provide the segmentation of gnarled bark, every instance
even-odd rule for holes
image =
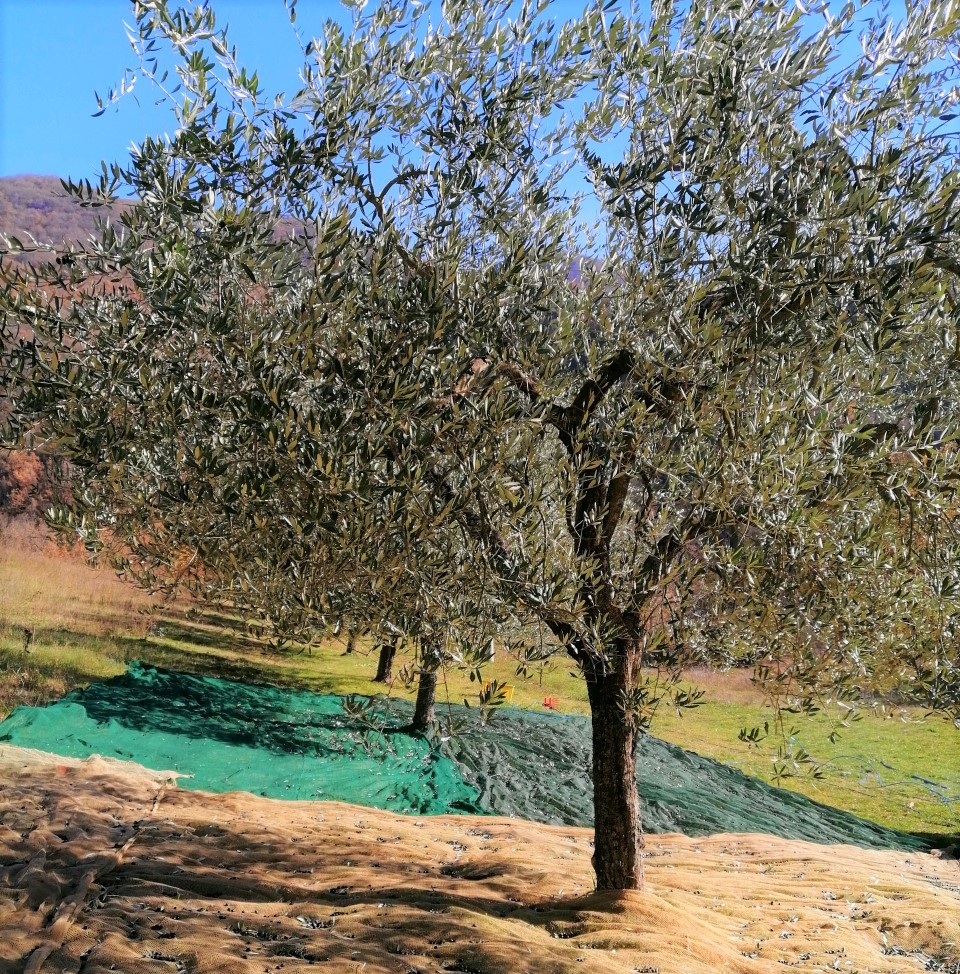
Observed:
[[[631,646],[609,663],[610,669],[605,670],[600,660],[587,662],[584,667],[591,710],[593,738],[593,771],[595,838],[593,862],[597,878],[597,888],[603,890],[643,889],[642,855],[644,844],[636,779],[636,732],[634,722],[624,708],[624,693],[632,687],[634,655]]]

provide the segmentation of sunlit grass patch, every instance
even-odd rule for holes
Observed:
[[[148,621],[144,614],[152,608],[153,600],[145,593],[121,581],[109,570],[92,570],[82,556],[72,552],[60,551],[35,530],[31,532],[21,527],[6,530],[0,538],[0,624],[10,629],[62,630],[71,633],[105,636],[116,634],[127,635],[146,632]]]

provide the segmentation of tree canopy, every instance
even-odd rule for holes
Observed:
[[[398,616],[409,635],[475,648],[523,623],[539,627],[584,673],[593,714],[597,876],[601,889],[639,886],[641,834],[633,776],[635,739],[665,691],[650,669],[674,673],[687,662],[750,663],[779,692],[904,692],[957,712],[956,443],[958,171],[954,111],[959,14],[949,5],[909,5],[902,24],[877,4],[804,7],[735,0],[656,1],[644,17],[596,3],[578,20],[555,25],[547,2],[424,5],[387,0],[305,43],[301,90],[272,100],[242,67],[208,6],[191,12],[137,0],[140,66],[164,91],[163,58],[176,60],[178,132],[142,143],[127,163],[105,166],[100,182],[67,187],[90,207],[127,194],[133,201],[91,241],[37,267],[5,265],[0,307],[11,340],[6,362],[10,441],[70,458],[75,486],[61,523],[93,544],[112,544],[124,568],[149,584],[192,583],[299,634],[345,613],[373,621]]]

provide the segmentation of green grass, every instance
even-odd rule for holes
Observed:
[[[19,704],[38,705],[61,697],[68,689],[122,673],[129,660],[239,680],[305,688],[321,693],[414,695],[415,687],[397,678],[389,689],[372,681],[378,657],[369,641],[358,639],[356,652],[345,656],[343,640],[332,638],[310,651],[274,652],[228,615],[199,611],[184,603],[158,606],[105,571],[93,570],[76,558],[59,555],[35,541],[21,539],[0,544],[0,719]],[[892,827],[920,833],[951,835],[960,834],[960,800],[949,802],[921,778],[948,785],[947,798],[960,799],[960,732],[945,720],[902,708],[883,716],[869,713],[842,731],[838,742],[829,741],[836,715],[824,714],[787,723],[794,740],[817,760],[823,778],[815,779],[803,769],[780,784],[810,797]],[[708,703],[681,716],[666,710],[658,714],[653,731],[664,739],[770,781],[779,741],[770,739],[753,746],[737,740],[741,728],[761,725],[772,718],[744,673],[714,674],[692,673],[692,681],[706,690]],[[540,711],[545,695],[558,698],[562,713],[588,714],[585,685],[565,659],[557,657],[527,679],[517,678],[515,662],[501,652],[484,676],[514,686],[513,705]],[[463,672],[449,668],[440,684],[440,697],[459,704],[466,698],[476,703],[480,687]],[[23,652],[23,627],[33,632],[29,652]],[[405,661],[401,655],[394,666],[399,674]]]
[[[841,729],[836,742],[829,739],[836,725],[836,716],[828,713],[812,718],[797,718],[786,726],[794,746],[799,745],[816,760],[821,778],[814,778],[802,764],[780,784],[825,804],[834,805],[887,826],[913,832],[946,835],[960,835],[960,732],[945,719],[899,708],[886,716],[865,712],[860,719]],[[771,781],[778,740],[752,747],[737,740],[740,728],[758,726],[771,719],[771,711],[758,705],[708,702],[693,715],[664,714],[654,729],[659,737]],[[921,779],[947,785],[948,795],[942,792]]]

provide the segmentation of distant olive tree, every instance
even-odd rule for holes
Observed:
[[[686,662],[751,663],[776,691],[859,695],[896,684],[956,707],[956,443],[958,172],[953,114],[958,15],[950,4],[911,5],[905,23],[892,22],[884,5],[784,9],[778,2],[656,0],[643,18],[594,5],[577,21],[554,26],[547,3],[448,3],[436,8],[385,0],[343,28],[330,20],[305,47],[301,90],[273,102],[241,67],[206,6],[190,14],[153,0],[135,3],[142,70],[162,86],[162,59],[176,58],[178,131],[169,139],[147,139],[126,163],[71,191],[91,207],[124,192],[134,203],[90,242],[39,268],[7,267],[0,305],[6,330],[28,329],[4,361],[14,412],[7,439],[70,458],[75,488],[61,523],[92,544],[111,543],[139,579],[217,588],[291,632],[341,616],[399,619],[412,641],[477,650],[521,624],[539,626],[584,674],[592,712],[597,886],[617,890],[641,886],[642,835],[635,780],[636,740],[660,699],[687,702],[670,678]]]

